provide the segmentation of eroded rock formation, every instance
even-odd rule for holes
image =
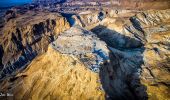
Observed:
[[[0,77],[1,79],[6,76],[11,74],[17,70],[21,68],[22,68],[31,62],[33,58],[34,58],[38,55],[46,51],[49,43],[53,41],[57,37],[59,33],[69,28],[69,23],[61,15],[52,13],[44,12],[27,12],[27,13],[21,16],[11,20],[7,22],[3,28],[1,28],[1,36],[0,40],[1,46],[1,59],[0,61],[1,65],[0,70],[1,68],[1,73]]]
[[[161,11],[148,11],[134,15],[128,19],[124,18],[118,19],[119,17],[115,19],[115,21],[108,24],[106,23],[101,23],[104,25],[100,25],[92,29],[93,32],[97,34],[99,38],[106,42],[110,48],[113,54],[111,58],[111,61],[113,69],[112,77],[108,74],[107,76],[106,73],[110,73],[110,70],[103,66],[100,75],[103,86],[106,92],[112,99],[126,99],[127,97],[131,99],[138,99],[143,100],[148,98],[153,100],[158,99],[158,100],[165,99],[169,99],[170,97],[168,93],[170,89],[169,86],[170,77],[169,70],[170,66],[169,65],[169,57],[170,52],[168,48],[169,48],[169,41],[170,43],[169,36],[170,36],[169,31],[169,22],[170,14],[169,10],[165,10]]]
[[[99,40],[95,34],[82,28],[79,26],[75,26],[71,28],[63,33],[62,32],[60,36],[58,36],[57,40],[52,43],[54,48],[60,52],[64,54],[72,55],[78,58],[82,62],[90,69],[95,72],[99,72],[100,66],[100,65],[109,63],[110,62],[109,55],[109,51],[106,44],[103,41]]]
[[[3,70],[1,76],[11,70],[4,66],[15,65],[8,62],[14,59],[18,59],[22,62],[20,65],[25,61],[25,55],[30,53],[43,54],[36,57],[26,68],[26,69],[16,75],[7,77],[1,82],[0,89],[2,93],[11,93],[15,95],[8,98],[21,99],[89,99],[93,99],[140,100],[154,99],[162,100],[170,98],[169,92],[170,90],[170,76],[169,72],[170,68],[170,37],[170,9],[165,10],[150,10],[146,11],[126,10],[113,10],[109,12],[107,11],[85,12],[72,16],[74,23],[70,29],[66,30],[69,26],[67,21],[61,15],[50,13],[48,16],[47,13],[35,14],[34,17],[27,21],[28,17],[19,17],[18,19],[10,20],[4,29],[14,27],[11,31],[2,31],[6,34],[2,34],[0,49],[1,54],[0,57],[0,65],[3,66],[6,71]],[[31,26],[23,27],[23,25],[32,25],[33,28],[26,28]],[[29,49],[27,46],[33,46]],[[43,39],[36,40],[40,37]],[[28,49],[28,52],[24,51]],[[40,21],[39,19],[44,19]],[[52,43],[48,45],[51,41]],[[27,57],[32,57],[31,55]]]
[[[11,83],[15,82],[16,84],[11,85],[11,87],[8,91],[8,83],[7,85],[4,81],[3,86],[2,88],[1,86],[1,91],[2,89],[4,94],[6,92],[14,94],[14,97],[11,97],[17,100],[28,99],[38,99],[45,100],[50,99],[48,100],[55,99],[67,99],[65,100],[74,99],[94,99],[103,100],[104,98],[104,91],[100,91],[101,87],[100,80],[98,74],[95,73],[86,68],[83,63],[77,60],[78,59],[74,59],[70,56],[66,55],[64,55],[58,52],[50,45],[47,52],[44,54],[36,58],[28,67],[25,71],[24,73],[19,74],[13,79],[11,79]]]

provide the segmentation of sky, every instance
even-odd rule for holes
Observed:
[[[33,0],[0,0],[0,7],[8,7],[12,6],[19,5],[27,3],[29,3]]]

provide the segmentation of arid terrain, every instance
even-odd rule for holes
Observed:
[[[33,4],[28,4],[21,6],[11,8],[6,11],[5,15],[2,15],[0,22],[0,100],[73,100],[153,100],[170,100],[170,0],[86,0],[34,0]]]

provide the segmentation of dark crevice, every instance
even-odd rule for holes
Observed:
[[[2,45],[0,45],[0,70],[4,69],[3,68],[2,57],[3,59],[4,51]]]
[[[17,38],[14,34],[13,32],[12,34],[12,38],[11,39],[13,43],[17,46],[18,51],[19,51],[23,49],[23,45],[21,39],[21,35],[22,34],[18,33],[19,37],[18,35],[19,38]]]
[[[75,16],[78,18],[82,25],[82,27],[85,27],[86,26],[85,23],[84,23],[79,15]]]
[[[35,24],[33,28],[33,31],[34,35],[40,35],[44,33],[45,33],[44,23],[42,22],[38,23],[40,24]]]
[[[75,23],[75,19],[71,17],[74,15],[77,15],[73,13],[68,13],[70,14],[66,13],[61,13],[61,14],[65,19],[66,17],[67,22],[69,22],[70,26],[73,26]]]

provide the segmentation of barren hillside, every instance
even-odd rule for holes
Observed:
[[[4,18],[5,19],[3,24],[0,28],[0,92],[1,94],[0,99],[29,100],[106,100],[170,100],[170,17],[169,0],[132,0],[117,0],[111,1],[101,0],[95,1],[97,0],[80,1],[70,0],[54,5],[26,5],[23,7],[16,7],[8,10]],[[111,8],[114,4],[117,5],[115,9]]]

